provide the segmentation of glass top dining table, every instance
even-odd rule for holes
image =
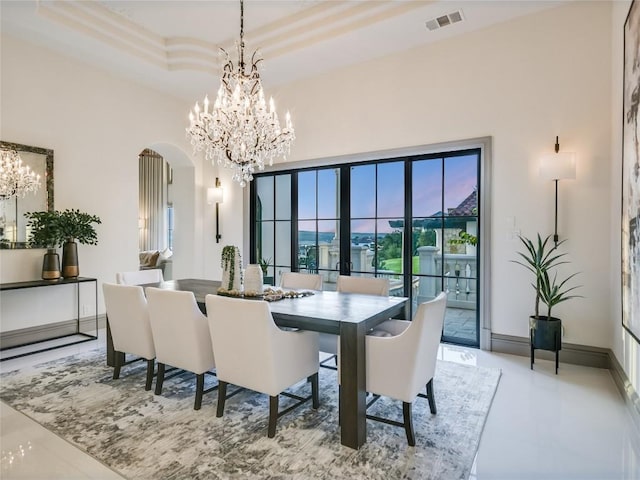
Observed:
[[[269,303],[274,322],[281,327],[290,327],[339,335],[340,341],[340,377],[341,393],[340,398],[341,444],[358,450],[366,441],[366,395],[365,340],[366,332],[385,320],[391,318],[408,318],[408,299],[404,297],[391,297],[324,291],[315,291],[313,295],[296,298],[287,298]],[[153,286],[170,290],[192,291],[200,309],[206,315],[205,297],[209,294],[215,294],[222,283],[218,281],[195,279],[181,279],[145,286]],[[107,341],[107,364],[113,366],[116,358],[108,328]]]

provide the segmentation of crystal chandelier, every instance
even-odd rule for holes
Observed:
[[[40,186],[40,176],[33,172],[29,166],[23,164],[22,160],[16,150],[0,149],[0,199],[5,200],[14,197],[23,197],[28,193],[35,192]]]
[[[190,125],[186,130],[195,152],[204,150],[206,159],[234,169],[233,180],[239,182],[242,187],[252,180],[254,171],[264,169],[265,163],[272,165],[274,158],[288,154],[295,135],[289,112],[286,113],[285,126],[281,127],[272,97],[267,107],[258,69],[258,63],[262,60],[257,51],[252,55],[250,72],[246,73],[244,59],[243,0],[240,0],[240,42],[238,46],[239,61],[236,67],[225,50],[221,49],[226,61],[215,103],[210,110],[209,98],[205,95],[202,110],[197,102],[189,115]]]

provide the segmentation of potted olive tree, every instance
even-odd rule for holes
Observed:
[[[79,268],[76,242],[83,244],[94,245],[98,243],[96,231],[93,224],[101,224],[99,217],[71,209],[63,211],[29,212],[25,215],[30,219],[27,225],[31,227],[30,244],[37,246],[48,248],[48,254],[53,253],[57,256],[56,251],[50,252],[56,247],[63,246],[62,265],[62,277],[67,278],[76,278],[79,274]],[[45,255],[45,262],[48,260]],[[43,279],[45,274],[43,269]]]
[[[553,243],[551,234],[543,240],[538,233],[536,243],[525,237],[520,236],[519,238],[525,248],[524,252],[517,252],[522,260],[513,260],[534,274],[534,283],[532,283],[535,292],[534,315],[530,316],[529,326],[530,330],[531,368],[533,368],[535,348],[556,352],[556,375],[558,368],[558,353],[561,349],[561,342],[562,324],[561,319],[551,315],[552,309],[557,304],[580,296],[569,294],[580,286],[568,286],[567,284],[577,273],[571,274],[563,280],[559,280],[555,269],[560,265],[569,263],[563,259],[567,254],[558,252],[557,249],[565,240],[557,244]],[[547,306],[546,315],[540,315],[540,302]]]
[[[27,219],[27,229],[30,233],[29,240],[29,246],[46,248],[48,252],[44,255],[42,271],[42,280],[57,280],[61,277],[60,268],[60,260],[56,248],[59,245],[60,233],[58,220],[59,216],[57,211],[40,211],[38,212],[28,212],[24,214]]]
[[[65,278],[76,278],[79,274],[79,265],[77,251],[77,243],[92,245],[98,244],[97,235],[93,224],[101,224],[101,219],[97,216],[71,209],[67,209],[59,214],[59,227],[63,243],[62,268],[62,276]]]

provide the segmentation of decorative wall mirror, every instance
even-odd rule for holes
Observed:
[[[29,248],[27,241],[28,235],[24,213],[34,211],[54,211],[53,166],[54,155],[53,150],[44,148],[0,141],[0,149],[16,150],[25,165],[29,166],[40,178],[40,187],[34,192],[28,193],[23,197],[13,197],[6,199],[0,199],[0,249],[16,249]]]

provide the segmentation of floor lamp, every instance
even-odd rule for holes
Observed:
[[[558,233],[558,181],[565,179],[576,179],[576,170],[575,153],[571,152],[559,152],[559,145],[558,136],[556,136],[555,153],[546,155],[541,159],[540,166],[540,176],[546,180],[553,180],[555,183],[554,244],[557,246],[559,238]]]

